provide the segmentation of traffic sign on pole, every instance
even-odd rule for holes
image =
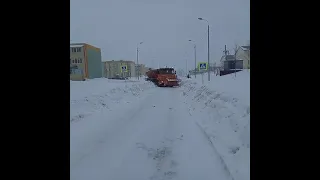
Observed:
[[[202,84],[204,84],[203,75],[204,75],[204,71],[207,71],[208,69],[208,63],[206,62],[199,62],[198,65],[198,69],[200,73],[201,71],[202,80]]]
[[[126,65],[122,65],[120,70],[122,71],[120,72],[127,72],[127,66]]]
[[[208,66],[207,62],[199,62],[198,65],[198,70],[200,71],[204,71],[208,70]]]

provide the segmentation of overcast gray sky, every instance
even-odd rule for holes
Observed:
[[[194,67],[194,51],[192,43],[188,42],[189,38],[193,40],[197,43],[197,61],[207,61],[207,23],[196,18],[201,17],[209,21],[210,25],[210,58],[211,62],[219,61],[222,55],[225,43],[230,51],[232,50],[235,44],[245,45],[250,38],[250,0],[70,0],[71,9],[70,20],[70,36],[71,42],[85,42],[101,48],[103,61],[110,60],[131,60],[136,61],[136,47],[139,42],[145,42],[140,46],[139,61],[140,62],[150,67],[164,66],[172,66],[185,69],[187,60],[189,68]]]

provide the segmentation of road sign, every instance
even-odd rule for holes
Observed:
[[[121,72],[127,72],[127,66],[126,65],[122,65],[121,68]]]
[[[209,69],[208,68],[207,63],[205,62],[199,62],[198,65],[198,70],[201,71]]]

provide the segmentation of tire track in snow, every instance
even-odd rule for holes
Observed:
[[[228,167],[223,158],[218,152],[210,138],[203,128],[202,128],[198,122],[195,122],[195,123],[200,130],[204,136],[204,139],[205,137],[208,141],[208,142],[212,147],[215,152],[218,156],[220,160],[222,165],[229,176],[230,176],[232,180],[234,180],[234,178]]]
[[[244,146],[245,142],[241,141],[237,141],[237,131],[240,131],[244,124],[244,123],[240,121],[245,121],[247,116],[250,116],[250,106],[244,104],[236,98],[229,95],[212,90],[205,86],[196,87],[196,82],[190,82],[185,84],[181,91],[182,91],[182,95],[186,98],[186,101],[190,100],[191,104],[189,108],[189,114],[195,116],[200,115],[197,113],[209,113],[208,117],[204,117],[200,122],[195,122],[210,143],[219,156],[226,170],[232,179],[237,178],[241,178],[238,170],[243,166],[233,166],[233,160],[236,164],[238,160],[234,158],[239,158],[239,156],[229,156],[229,153],[235,154],[239,149],[240,146]],[[223,138],[218,136],[222,136],[221,131],[217,130],[222,127],[223,128],[227,128],[227,132],[234,133],[229,144],[228,138]],[[215,134],[212,140],[212,133]],[[219,127],[209,127],[211,126],[217,126]],[[244,133],[243,129],[240,133]],[[214,122],[218,123],[215,125]],[[209,108],[206,110],[204,109]]]
[[[195,125],[202,135],[202,136],[211,147],[214,152],[218,157],[220,161],[220,163],[224,170],[227,176],[232,180],[234,180],[234,178],[230,170],[224,160],[220,153],[217,150],[214,144],[211,140],[207,133],[205,131],[196,120],[193,119],[195,118],[190,118]],[[192,117],[191,109],[187,107],[186,108],[188,112],[190,117]],[[186,96],[187,95],[182,88],[181,92],[182,96]],[[200,90],[201,92],[202,95],[202,90]],[[186,104],[183,105],[186,106]]]
[[[87,156],[71,173],[71,179],[82,180],[93,179],[97,180],[114,179],[140,179],[161,180],[192,180],[197,179],[208,180],[214,178],[222,180],[231,178],[225,172],[218,157],[212,149],[196,126],[183,101],[179,88],[174,89],[170,88],[155,88],[152,95],[147,97],[143,103],[122,114],[120,119],[113,119],[116,123],[108,124],[100,129],[103,136],[98,136],[93,139],[98,140],[104,140],[104,142]],[[130,113],[130,117],[126,116]]]
[[[184,104],[183,97],[181,94],[181,89],[176,89],[176,91],[172,93],[171,97],[172,101],[170,101],[170,107],[174,107],[172,111],[169,116],[172,122],[171,134],[166,133],[172,138],[175,137],[176,143],[173,144],[172,154],[167,161],[173,160],[171,161],[177,162],[178,169],[175,170],[167,169],[168,172],[175,172],[176,179],[192,179],[197,178],[204,179],[208,179],[208,177],[212,172],[217,173],[213,176],[219,179],[228,179],[233,180],[233,178],[229,171],[221,160],[220,154],[216,152],[214,148],[212,150],[212,145],[208,143],[206,136],[203,136],[201,129],[199,130],[193,118],[189,113],[187,106]],[[196,169],[201,167],[206,170],[202,170],[202,174],[198,171]],[[192,169],[196,171],[186,171],[186,169]],[[189,159],[195,158],[195,161],[191,160],[184,160]],[[182,165],[187,163],[189,165]],[[187,174],[191,175],[189,178]]]

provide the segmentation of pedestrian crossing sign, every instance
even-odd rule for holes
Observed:
[[[122,65],[121,68],[121,72],[127,72],[127,66],[126,65]]]
[[[200,71],[207,70],[208,67],[206,62],[199,62],[198,65],[198,70]]]

